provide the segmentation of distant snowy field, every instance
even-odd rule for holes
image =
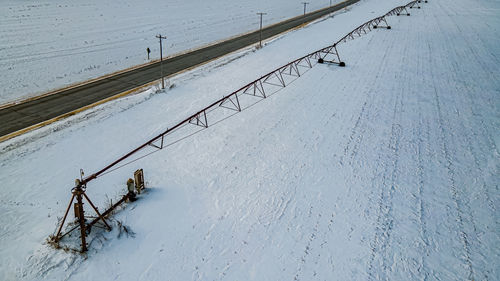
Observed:
[[[278,38],[259,50],[249,48],[169,80],[175,87],[164,92],[148,91],[117,100],[0,144],[0,280],[402,280],[500,280],[500,193],[499,189],[500,145],[500,35],[499,2],[486,0],[430,1],[410,16],[387,18],[392,30],[379,29],[339,47],[340,55],[348,66],[317,65],[289,86],[238,114],[165,149],[89,183],[87,194],[102,208],[107,197],[115,199],[124,191],[126,179],[138,168],[143,168],[150,189],[142,198],[114,216],[135,232],[135,237],[118,236],[117,226],[111,233],[93,234],[87,256],[56,251],[43,244],[44,239],[52,233],[69,200],[71,187],[81,168],[90,173],[215,100],[282,64],[332,43],[360,24],[407,2],[364,0],[345,13],[340,13]]]
[[[195,48],[239,34],[259,29],[258,12],[266,12],[264,26],[303,14],[303,7],[300,1],[278,0],[259,0],[245,1],[223,0],[212,1],[202,0],[152,0],[138,1],[124,0],[112,1],[92,0],[82,1],[62,0],[50,1],[46,0],[35,1],[2,0],[0,4],[0,104],[32,96],[46,91],[93,78],[147,62],[146,48],[150,47],[153,60],[159,58],[159,45],[155,37],[158,33],[167,36],[164,52],[167,56]],[[330,0],[310,1],[307,11],[328,7]],[[341,2],[335,0],[331,3]]]

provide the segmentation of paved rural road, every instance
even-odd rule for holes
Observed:
[[[4,136],[28,127],[64,114],[145,84],[160,79],[160,63],[155,63],[121,73],[90,83],[71,88],[48,96],[12,106],[0,109],[0,137]],[[164,76],[167,76],[208,61],[225,55],[259,41],[259,32],[257,31],[235,38],[163,61]],[[291,19],[263,29],[262,35],[263,39],[269,38],[307,22],[312,21],[329,13],[338,10],[355,3],[360,0],[349,0],[326,9],[315,11],[304,16]]]

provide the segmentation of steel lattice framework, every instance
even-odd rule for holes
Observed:
[[[362,24],[331,45],[308,54],[276,69],[245,85],[237,90],[223,97],[162,132],[90,176],[77,181],[77,186],[73,188],[73,194],[71,202],[66,211],[66,216],[75,195],[81,205],[82,198],[86,198],[99,216],[88,225],[81,218],[80,227],[82,231],[82,251],[85,251],[85,227],[95,225],[100,219],[109,227],[103,218],[120,204],[127,199],[127,195],[101,215],[85,194],[87,183],[105,174],[113,171],[129,163],[147,156],[152,153],[141,155],[136,155],[141,151],[151,147],[156,151],[160,150],[185,138],[197,132],[184,131],[184,138],[169,138],[177,132],[193,126],[198,127],[202,130],[235,114],[256,103],[248,104],[248,97],[260,100],[264,99],[293,82],[318,63],[331,63],[346,66],[341,60],[337,48],[339,44],[358,38],[374,29],[381,28],[390,29],[385,17],[404,15],[410,15],[407,9],[419,7],[420,0],[416,0],[405,5],[397,7],[383,15]],[[62,235],[61,231],[64,223],[65,215],[56,235],[51,238],[56,244],[66,235],[78,227],[77,225]],[[137,159],[131,159],[134,155]],[[126,160],[131,161],[126,164]],[[83,209],[81,217],[83,219]]]
[[[85,184],[93,180],[146,147],[151,146],[158,149],[163,149],[165,146],[165,137],[187,124],[191,124],[207,128],[209,127],[209,113],[220,107],[240,112],[242,109],[240,102],[241,95],[251,95],[255,97],[263,98],[267,98],[267,93],[271,91],[265,86],[271,86],[284,88],[295,79],[285,79],[284,77],[298,78],[306,71],[310,69],[318,62],[326,62],[338,64],[342,66],[345,65],[341,60],[337,48],[338,45],[361,36],[379,27],[390,29],[385,17],[404,14],[410,15],[407,9],[410,9],[415,7],[420,8],[419,4],[421,0],[415,0],[405,5],[397,7],[388,12],[384,15],[373,19],[359,26],[331,45],[306,55],[274,70],[249,83],[228,95],[216,101],[156,136],[95,173],[83,179],[82,184]]]
[[[422,0],[418,0],[407,3],[409,4],[399,6],[386,13],[385,15],[375,18],[362,24],[343,37],[337,41],[334,45],[335,46],[339,45],[340,43],[344,43],[350,40],[353,40],[369,32],[373,29],[377,29],[379,27],[389,29],[391,28],[386,21],[386,17],[393,16],[399,16],[403,14],[410,16],[410,14],[407,9],[411,9],[415,7],[420,8],[419,4]]]

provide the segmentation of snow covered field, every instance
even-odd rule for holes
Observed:
[[[93,237],[87,257],[53,250],[41,242],[55,229],[56,217],[61,216],[80,168],[91,173],[173,124],[215,100],[261,75],[293,59],[330,44],[366,20],[376,17],[405,1],[363,1],[350,10],[279,38],[258,51],[250,49],[170,80],[176,86],[164,93],[149,91],[112,102],[50,126],[0,144],[0,280],[9,280],[435,280],[499,280],[500,230],[498,225],[500,145],[499,122],[500,63],[499,2],[485,0],[431,1],[408,17],[389,17],[390,30],[376,30],[338,48],[347,66],[318,65],[287,87],[244,111],[183,141],[92,182],[87,193],[99,207],[105,205],[105,195],[116,200],[135,168],[143,168],[150,188],[142,198],[113,217],[133,229],[135,237],[118,236],[118,229]]]
[[[94,78],[147,62],[146,48],[151,48],[151,59],[159,59],[159,45],[155,37],[159,32],[168,37],[163,51],[167,56],[195,48],[239,34],[259,29],[258,12],[266,12],[264,26],[303,14],[303,6],[300,1],[276,0],[271,1],[261,0],[245,1],[223,0],[212,1],[198,0],[161,0],[133,1],[128,0],[114,1],[89,0],[85,1],[57,0],[30,1],[2,0],[0,7],[0,104],[33,96],[60,87]],[[307,12],[327,7],[330,0],[309,1]],[[333,4],[340,1],[334,0]]]

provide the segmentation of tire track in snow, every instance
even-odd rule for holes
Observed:
[[[388,146],[381,144],[375,165],[383,166],[383,171],[381,184],[376,183],[380,177],[379,171],[375,171],[371,180],[373,184],[369,201],[376,203],[368,205],[370,210],[376,204],[375,210],[377,214],[375,225],[375,233],[372,241],[370,244],[370,257],[367,272],[369,280],[380,279],[376,272],[376,268],[383,267],[382,272],[387,275],[390,261],[388,247],[390,242],[394,219],[392,213],[393,211],[392,200],[396,182],[398,177],[398,164],[400,141],[402,133],[402,128],[400,123],[403,106],[402,93],[394,97],[394,102],[390,135]],[[353,164],[356,160],[358,156],[358,151],[368,127],[368,121],[377,118],[385,118],[381,113],[388,101],[381,101],[381,105],[374,105],[374,94],[370,89],[364,90],[372,94],[366,94],[366,100],[364,105],[356,123],[351,131],[351,135],[345,149],[343,160],[348,156],[350,156],[349,164]],[[379,60],[381,64],[374,64],[371,69],[373,80],[365,82],[373,88],[381,88],[379,84],[384,83],[384,79],[378,79],[385,74],[387,67],[391,60],[389,58],[393,53],[394,46],[398,44],[392,38],[384,41],[390,42]],[[378,35],[378,40],[384,40],[389,34],[385,36]],[[360,166],[355,169],[355,174],[364,167]],[[376,264],[379,258],[381,264]],[[369,210],[364,213],[369,214]],[[376,72],[375,76],[372,72]],[[393,95],[386,95],[390,97]]]
[[[388,147],[389,150],[387,159],[381,159],[385,161],[385,169],[382,180],[382,184],[378,202],[378,215],[376,225],[375,235],[371,244],[371,251],[368,270],[368,279],[372,280],[387,279],[388,272],[390,269],[390,252],[386,251],[390,243],[394,220],[392,213],[393,211],[393,195],[396,190],[395,186],[398,176],[399,153],[402,128],[399,122],[401,119],[401,115],[403,108],[403,100],[401,94],[396,99],[393,111],[393,119]],[[374,269],[382,267],[382,272],[385,276],[378,276]],[[378,255],[381,259],[380,264],[376,265]]]
[[[433,185],[427,178],[432,175],[432,171],[427,171],[430,159],[431,143],[431,127],[428,118],[424,113],[428,111],[426,105],[426,98],[428,91],[424,90],[420,93],[408,96],[409,109],[410,113],[405,116],[406,121],[412,129],[408,145],[413,157],[411,157],[412,165],[416,170],[414,176],[414,184],[409,185],[410,192],[409,195],[416,200],[411,200],[413,206],[411,214],[414,216],[416,234],[407,241],[412,243],[417,246],[414,252],[418,255],[412,256],[411,261],[415,263],[411,267],[411,277],[416,279],[425,281],[437,277],[431,277],[432,257],[429,263],[429,257],[432,251],[430,243],[433,242],[432,230],[429,229],[428,224],[433,224],[431,203],[428,198],[433,198],[429,196],[433,191],[427,187]],[[404,81],[411,80],[407,88],[412,89],[427,84],[426,72],[428,73],[430,64],[429,59],[422,55],[422,50],[429,38],[420,32],[413,30],[414,25],[409,25],[404,34],[411,34],[411,40],[419,47],[408,50],[409,44],[405,44],[405,61],[404,65],[411,65],[417,56],[415,72],[408,73],[411,77],[403,77]]]
[[[464,213],[462,203],[459,197],[458,191],[456,185],[455,173],[453,167],[453,162],[451,158],[450,152],[446,140],[446,133],[440,104],[439,97],[437,90],[436,85],[434,85],[434,96],[436,108],[438,116],[438,128],[441,134],[441,145],[443,150],[446,163],[445,166],[448,174],[449,186],[452,199],[454,203],[457,215],[457,221],[458,227],[459,237],[463,246],[464,255],[463,256],[464,262],[467,268],[468,276],[467,275],[468,280],[474,280],[474,274],[471,257],[470,242],[467,233],[465,232],[464,219]]]
[[[474,171],[478,172],[473,174],[480,181],[481,190],[481,194],[484,195],[484,200],[487,205],[495,224],[495,228],[498,229],[498,221],[497,210],[491,196],[485,180],[484,176],[486,172],[481,166],[481,162],[477,152],[474,148],[473,142],[470,135],[477,136],[473,129],[475,128],[481,131],[480,136],[486,136],[488,144],[486,147],[490,147],[496,152],[496,147],[485,127],[483,120],[478,121],[474,119],[475,126],[468,129],[463,122],[460,122],[460,131],[467,132],[463,134],[465,138],[466,142],[467,149],[470,153],[475,167]],[[475,112],[474,107],[476,103],[470,94],[471,89],[465,92],[469,93],[467,96],[469,100],[470,109],[473,116],[479,116]],[[487,155],[488,151],[485,154]]]
[[[206,233],[204,241],[196,247],[196,252],[201,252],[205,249],[210,248],[210,254],[204,254],[202,260],[196,264],[192,272],[193,279],[200,280],[204,280],[208,277],[205,274],[207,268],[212,266],[217,274],[217,280],[221,280],[227,277],[234,269],[234,265],[239,263],[230,255],[246,256],[247,254],[262,251],[265,245],[250,244],[243,240],[235,246],[231,247],[226,246],[212,249],[213,239],[235,239],[232,235],[229,237],[210,237],[212,232],[217,233],[221,227],[226,227],[222,221],[228,214],[237,213],[232,208],[248,210],[252,213],[256,207],[263,204],[267,206],[262,212],[249,214],[255,217],[254,221],[243,229],[239,221],[229,226],[230,230],[226,233],[239,233],[246,232],[250,238],[253,233],[275,233],[272,229],[278,227],[280,221],[284,220],[290,212],[290,205],[295,199],[297,191],[297,186],[304,185],[299,183],[307,171],[308,164],[304,162],[304,153],[297,154],[293,154],[294,163],[302,163],[285,169],[280,159],[275,159],[282,167],[282,178],[277,182],[288,182],[290,187],[286,189],[268,190],[271,191],[262,197],[253,197],[248,200],[246,207],[239,205],[233,205],[219,218],[210,227]],[[287,126],[286,122],[287,118],[282,116],[263,128],[258,128],[256,135],[266,141],[275,137],[274,131]],[[220,189],[215,197],[224,197],[225,189]],[[270,181],[266,179],[262,179],[263,182],[259,181],[258,186]],[[269,241],[272,237],[266,235],[262,240]],[[266,154],[261,151],[257,152],[249,152]],[[280,150],[285,148],[274,148]],[[243,214],[244,218],[248,214]],[[259,170],[254,172],[258,174]]]
[[[422,280],[428,280],[429,274],[427,267],[426,257],[429,256],[429,241],[427,231],[427,224],[425,216],[426,212],[424,200],[424,190],[425,186],[424,173],[424,169],[425,165],[422,153],[424,143],[428,146],[430,142],[429,129],[429,124],[425,121],[425,133],[422,132],[424,126],[423,122],[421,106],[419,104],[419,123],[417,131],[417,167],[418,171],[417,172],[419,181],[418,182],[418,197],[417,207],[418,217],[420,238],[424,244],[419,246],[421,247],[424,246],[423,253],[420,258],[420,265],[418,269],[419,273],[423,274]],[[425,137],[426,141],[424,141],[422,137]]]
[[[460,122],[460,131],[468,133],[463,133],[466,143],[466,147],[472,158],[475,168],[471,171],[473,175],[478,181],[482,192],[480,193],[484,195],[484,200],[486,203],[494,221],[496,229],[498,229],[498,218],[496,215],[497,213],[495,205],[493,202],[485,180],[483,175],[485,175],[485,171],[481,167],[479,157],[476,152],[473,145],[470,135],[476,135],[473,131],[466,128],[463,122]],[[474,220],[470,206],[467,206],[471,215],[471,222],[475,231],[476,237],[478,231],[476,226]],[[474,101],[470,100],[471,104]],[[478,173],[473,172],[474,171],[478,171]]]
[[[479,259],[484,256],[479,233],[471,206],[469,190],[467,190],[467,186],[463,186],[463,191],[457,187],[457,177],[454,166],[453,155],[460,156],[448,146],[447,133],[445,128],[451,127],[448,121],[446,125],[440,105],[440,100],[434,80],[435,101],[438,112],[439,124],[439,129],[441,133],[442,145],[446,162],[446,167],[450,184],[450,192],[456,208],[459,237],[464,249],[464,262],[467,267],[467,277],[470,281],[475,279],[481,270],[476,273],[474,267],[473,254],[479,255]],[[448,80],[446,86],[449,89],[456,89],[458,93],[464,92],[469,100],[468,104],[473,116],[479,116],[475,113],[474,106],[477,103],[470,93],[478,92],[465,83],[451,83],[454,81],[461,81],[458,74],[464,72],[463,66],[458,64],[458,60],[449,61],[450,67],[454,70],[449,72],[454,78]],[[483,175],[478,156],[474,150],[472,141],[464,123],[464,119],[460,115],[460,111],[454,106],[453,111],[457,116],[451,120],[457,120],[457,129],[465,133],[459,134],[465,138],[463,145],[471,154],[475,167],[474,171],[479,171]],[[493,218],[496,218],[494,204],[491,200],[484,178],[480,175],[480,186],[486,202],[493,214]],[[482,126],[473,123],[482,130],[487,139],[491,144],[491,137],[487,130],[484,126],[484,122],[479,122]],[[458,33],[462,34],[458,24],[450,16],[447,25],[455,27]],[[462,57],[464,54],[458,49],[449,47],[448,50],[454,50],[453,57]],[[472,51],[471,55],[475,55],[478,62],[484,60],[478,57],[476,53]],[[461,102],[464,98],[457,97],[452,102]],[[453,42],[451,38],[446,38],[445,42]],[[466,230],[469,226],[472,228],[471,233]],[[488,279],[486,274],[481,277]],[[467,108],[465,102],[462,108]],[[465,91],[459,87],[466,87]],[[460,36],[465,40],[465,35]],[[450,34],[443,31],[442,34]],[[454,132],[448,132],[449,136]],[[497,224],[497,218],[493,221]],[[474,246],[474,253],[472,249]]]
[[[345,158],[349,156],[349,164],[351,165],[353,164],[353,160],[357,154],[359,146],[362,141],[365,130],[364,125],[362,128],[361,124],[364,120],[369,115],[366,109],[369,99],[367,98],[363,105],[356,121],[354,127],[352,127],[348,142],[344,148],[344,153],[340,159],[340,163],[343,167]]]
[[[466,226],[470,224],[472,232],[470,236],[466,235],[465,237],[465,241],[468,245],[471,262],[471,270],[473,270],[472,260],[472,256],[475,252],[482,256],[482,243],[479,237],[481,237],[476,222],[473,209],[471,207],[471,192],[471,188],[467,188],[469,185],[463,185],[463,188],[454,187],[453,195],[461,206],[461,212],[459,220],[461,220],[463,234],[461,235],[467,234]],[[483,175],[482,170],[479,164],[477,156],[475,152],[467,129],[462,118],[460,118],[460,110],[454,106],[453,110],[457,115],[457,127],[459,131],[463,132],[464,141],[462,144],[466,150],[471,154],[475,169],[470,169],[470,177],[475,177],[474,171],[480,171],[482,175]],[[453,167],[453,162],[452,155],[457,155],[457,152],[451,147],[445,148],[445,157],[449,165],[447,167],[449,176],[453,178],[453,182],[455,182],[455,171]],[[479,184],[485,197],[487,205],[490,205],[490,197],[483,176],[477,176],[478,181],[483,183]],[[453,67],[453,73],[457,73],[458,69],[454,64]],[[471,272],[469,278],[473,280],[473,272]],[[449,142],[443,138],[443,142]],[[472,248],[472,247],[474,247],[474,253]]]
[[[467,36],[461,36],[464,42],[468,42],[465,45],[473,58],[468,60],[480,65],[481,69],[488,70],[490,69],[484,61],[490,61],[489,65],[498,65],[498,59],[495,54],[488,52],[483,52],[483,56],[479,56],[477,52],[478,46],[485,46],[488,44],[477,44],[476,42],[479,41],[484,42],[483,38],[477,34],[481,34],[475,30],[463,32],[462,30],[463,26],[463,22],[459,22],[453,21],[453,24],[460,34],[467,34]],[[472,116],[480,116],[482,115],[477,113],[482,111],[477,109],[475,106],[477,105],[477,98],[472,97],[472,93],[477,92],[471,89],[469,83],[460,84],[469,90],[465,92],[470,100],[469,104],[471,108]],[[492,148],[497,154],[499,153],[494,140],[490,132],[487,130],[483,119],[475,120],[480,124],[479,128],[482,130],[481,135],[487,137],[488,142],[488,146]],[[495,70],[488,73],[492,75],[485,80],[491,82],[497,81]],[[450,9],[452,8],[435,1],[435,3],[439,5],[439,9]],[[468,40],[470,36],[474,36],[475,42],[472,42]],[[460,81],[460,79],[456,77],[456,72],[450,74],[455,76],[456,81]],[[452,38],[444,42],[452,42]],[[481,88],[481,92],[486,92],[482,87]],[[458,57],[463,55],[456,53]],[[478,83],[479,86],[483,86],[482,83]],[[471,24],[466,27],[472,28]],[[450,50],[454,50],[456,48],[449,48]],[[485,28],[492,29],[489,26]],[[495,99],[494,95],[491,100]],[[445,32],[441,32],[442,34],[446,34]],[[461,67],[457,68],[461,71]],[[465,11],[467,9],[462,7]],[[480,75],[478,79],[482,78]]]
[[[313,242],[314,242],[318,235],[318,231],[320,223],[321,215],[322,214],[318,213],[318,217],[313,228],[311,233],[308,237],[308,241],[303,251],[303,255],[301,257],[299,261],[299,264],[297,269],[293,280],[296,281],[300,280],[300,279],[299,275],[302,273],[304,265],[306,264],[306,261],[311,253],[312,249],[311,246]],[[312,215],[312,211],[313,207],[311,205],[309,212],[309,217],[313,216]]]
[[[495,231],[490,230],[489,226],[493,225],[493,229],[498,229],[498,218],[496,204],[492,198],[488,184],[494,185],[498,194],[498,185],[490,181],[489,176],[493,176],[486,165],[486,170],[482,167],[481,162],[488,163],[488,155],[493,155],[498,159],[498,151],[494,140],[484,121],[489,116],[483,116],[481,108],[478,104],[484,107],[489,106],[491,111],[495,112],[495,106],[489,104],[496,99],[490,89],[485,89],[485,85],[497,81],[495,85],[498,86],[498,80],[491,75],[499,69],[492,55],[481,47],[487,45],[484,43],[477,48],[475,43],[471,42],[472,37],[477,40],[481,39],[473,25],[463,25],[463,22],[457,22],[456,17],[450,17],[448,25],[454,28],[456,33],[461,34],[461,39],[467,43],[459,48],[448,48],[454,51],[454,56],[459,57],[465,56],[471,58],[472,66],[465,68],[456,60],[450,62],[453,69],[450,73],[455,81],[461,81],[462,76],[470,76],[475,83],[450,83],[448,87],[463,95],[453,100],[458,103],[458,107],[464,109],[466,118],[461,117],[459,110],[454,107],[454,111],[457,115],[457,125],[458,131],[463,132],[463,146],[470,156],[466,159],[467,163],[472,163],[470,171],[470,178],[473,184],[465,185],[463,191],[459,190],[459,197],[463,201],[465,216],[464,227],[467,227],[467,220],[472,227],[469,238],[472,268],[475,273],[475,277],[487,280],[494,276],[495,268],[485,257],[499,252],[484,245],[483,238],[487,238],[492,233],[498,243],[499,237]],[[483,69],[480,75],[469,70],[474,68]],[[491,217],[487,218],[481,211],[486,208]],[[487,207],[483,209],[483,201]],[[454,155],[458,152],[453,151]]]
[[[308,237],[307,243],[303,251],[303,255],[299,258],[298,264],[299,264],[294,276],[294,281],[300,280],[302,279],[307,280],[311,280],[311,278],[317,278],[317,271],[313,270],[312,276],[308,277],[301,277],[301,274],[303,274],[303,268],[307,265],[312,266],[311,262],[315,265],[319,265],[319,259],[321,258],[321,254],[323,251],[324,245],[328,243],[327,233],[333,231],[332,227],[334,220],[334,214],[331,215],[331,217],[325,217],[324,219],[321,213],[317,213],[317,219],[310,234]],[[333,274],[334,266],[333,260],[331,256],[327,259],[331,267],[331,274]],[[313,208],[311,205],[309,212],[309,218],[311,218],[313,213]],[[323,234],[323,242],[317,241],[320,234]],[[324,232],[319,230],[320,226],[325,223]],[[315,261],[308,262],[311,259],[315,259]],[[328,223],[323,222],[324,220],[328,220]],[[315,242],[317,246],[312,247]]]
[[[470,171],[472,177],[476,179],[481,190],[480,194],[484,195],[484,201],[485,201],[489,211],[491,212],[495,229],[498,229],[498,218],[496,215],[496,209],[492,201],[487,187],[486,182],[483,177],[484,173],[479,163],[478,157],[473,149],[472,142],[469,136],[469,133],[464,133],[466,144],[467,151],[471,153],[473,160],[475,168]],[[467,193],[467,195],[462,197],[469,198],[464,204],[466,209],[469,214],[470,225],[472,225],[473,233],[471,244],[475,246],[475,251],[477,251],[481,257],[485,256],[483,252],[483,244],[480,238],[484,235],[484,231],[478,228],[474,217],[472,208],[470,207],[470,195],[472,194]],[[469,131],[463,126],[463,122],[460,122],[461,126],[460,130],[463,132]],[[488,276],[482,271],[484,280],[488,280]],[[478,176],[475,171],[479,172]],[[477,273],[479,274],[482,270]]]
[[[488,144],[484,146],[479,145],[478,148],[487,147],[491,148],[494,152],[498,152],[496,145],[491,134],[487,129],[483,119],[478,117],[482,117],[477,107],[478,102],[478,97],[473,97],[473,93],[477,93],[477,90],[473,89],[469,83],[462,83],[458,85],[466,88],[466,91],[461,91],[457,89],[458,94],[459,93],[463,92],[468,101],[464,107],[468,106],[472,117],[467,120],[468,121],[472,120],[473,126],[469,126],[470,130],[465,126],[464,121],[460,122],[460,131],[465,132],[470,131],[470,133],[464,133],[463,135],[466,141],[467,149],[471,154],[476,170],[479,171],[478,175],[474,175],[481,181],[481,188],[491,214],[494,219],[495,227],[498,228],[498,218],[496,208],[489,191],[486,186],[486,182],[483,176],[485,173],[480,164],[480,158],[474,148],[473,142],[470,135],[478,136],[485,136],[484,141]],[[491,60],[491,57],[487,58],[478,55],[477,50],[471,47],[475,45],[468,40],[468,36],[475,34],[474,32],[466,32],[467,36],[462,36],[463,40],[468,42],[466,51],[471,52],[468,54],[474,58],[471,61],[478,64],[483,69],[489,69],[485,63],[485,61]],[[457,74],[463,71],[462,67],[456,63],[452,64],[454,71],[449,74],[454,76],[454,81],[461,81]],[[460,26],[462,26],[453,20],[453,24],[458,31],[462,34],[464,34]],[[478,129],[481,134],[475,134],[474,129]],[[487,93],[481,86],[481,93]],[[491,151],[487,151],[483,154],[491,153]],[[459,56],[461,54],[455,53],[455,56]],[[481,141],[481,139],[476,137],[477,141]],[[485,105],[489,101],[486,98]],[[483,86],[480,82],[478,85]],[[454,86],[459,87],[456,83]],[[477,77],[478,81],[481,77]]]
[[[351,133],[348,141],[344,148],[344,154],[340,157],[340,161],[341,166],[344,166],[345,158],[348,157],[349,159],[348,164],[352,166],[357,158],[359,149],[363,141],[366,130],[366,121],[370,115],[373,104],[373,91],[368,90],[365,96],[365,101],[358,116],[354,125],[351,129]],[[387,58],[392,52],[394,44],[391,44],[386,50],[383,56],[380,60],[381,64],[377,66],[377,75],[370,77],[374,77],[372,81],[366,81],[366,85],[372,85],[376,83],[381,73],[385,72],[388,64],[388,60]],[[369,41],[364,44],[370,45],[374,39],[377,34],[370,33]]]

